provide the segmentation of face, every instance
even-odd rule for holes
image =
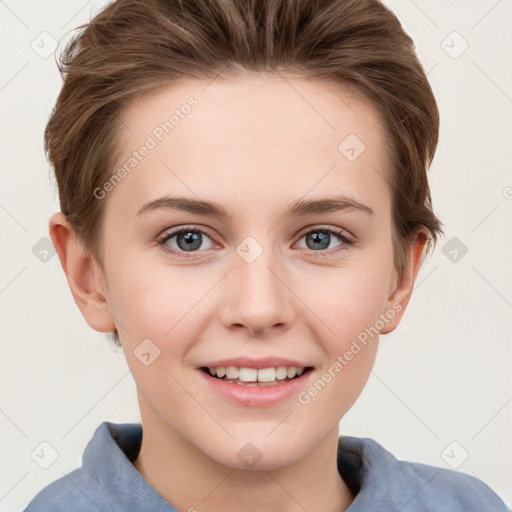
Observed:
[[[383,135],[378,127],[379,115],[354,92],[302,79],[259,75],[232,80],[188,81],[132,103],[123,115],[125,129],[120,137],[121,158],[116,169],[128,163],[118,182],[105,187],[105,221],[102,235],[105,295],[137,387],[143,421],[178,437],[185,444],[221,464],[243,468],[239,450],[250,441],[258,448],[265,468],[275,468],[302,458],[333,430],[363,389],[376,355],[378,334],[396,327],[402,306],[393,306],[397,277],[393,263],[391,191],[384,177],[389,173]],[[299,378],[272,386],[254,386],[224,383],[206,374],[204,367],[230,365],[252,369],[295,365],[307,368]],[[225,215],[215,215],[205,202],[212,203]]]

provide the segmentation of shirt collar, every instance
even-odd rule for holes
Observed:
[[[86,447],[83,457],[83,466],[86,472],[92,477],[96,477],[113,510],[129,510],[133,512],[177,512],[142,476],[135,468],[131,462],[136,459],[140,449],[142,438],[142,424],[116,424],[104,421],[97,429],[92,439]]]
[[[135,468],[132,463],[138,455],[142,440],[142,427],[140,423],[116,424],[104,421],[97,429],[92,439],[86,447],[83,457],[83,467],[90,476],[97,479],[114,510],[120,510],[166,512],[177,512],[142,476]],[[403,481],[396,458],[372,439],[340,436],[338,440],[337,468],[340,474],[355,496],[354,500],[345,512],[360,512],[370,510],[376,512],[393,510],[395,504],[390,491],[396,484],[408,486],[410,482]],[[411,488],[411,499],[413,499],[415,490]]]

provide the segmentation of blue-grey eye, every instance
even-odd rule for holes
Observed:
[[[213,244],[210,238],[203,232],[195,230],[186,229],[169,233],[162,242],[168,245],[174,249],[187,252],[196,251],[201,248],[201,247],[205,241],[211,244],[206,247],[202,247],[203,250],[211,248]]]
[[[317,230],[311,231],[303,236],[300,240],[305,239],[306,243],[306,248],[315,251],[323,250],[328,249],[332,249],[342,244],[344,241],[341,235],[335,232],[328,229]],[[335,245],[331,245],[332,242],[336,242],[336,238],[338,239],[338,243]]]

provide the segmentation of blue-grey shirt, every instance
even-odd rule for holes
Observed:
[[[355,499],[345,511],[355,512],[509,512],[502,500],[485,484],[475,477],[459,472],[418,463],[399,461],[393,455],[372,439],[341,436],[338,443],[338,469],[342,478],[355,494]],[[142,426],[138,424],[115,424],[104,421],[97,429],[84,451],[82,466],[52,483],[40,491],[26,508],[24,512],[178,512],[142,476],[132,464],[138,455],[142,439]]]

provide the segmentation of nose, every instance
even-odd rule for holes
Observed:
[[[270,250],[265,250],[255,261],[249,262],[235,253],[234,258],[234,265],[231,271],[227,274],[222,291],[221,304],[219,312],[220,318],[224,326],[229,329],[247,330],[251,336],[264,338],[273,335],[273,331],[284,331],[292,325],[296,314],[294,307],[294,295],[287,281],[285,269],[272,255]]]

